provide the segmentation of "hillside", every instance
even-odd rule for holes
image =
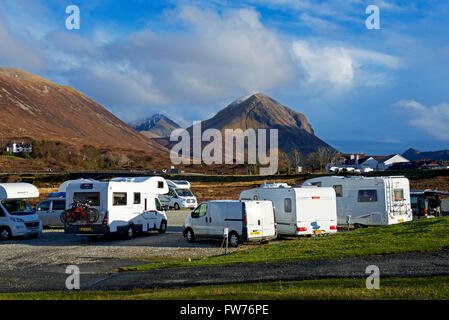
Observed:
[[[132,149],[137,150],[146,150],[155,152],[166,151],[154,142],[142,136],[100,105],[78,91],[70,87],[58,85],[50,81],[19,69],[9,68],[0,68],[0,116],[2,120],[0,124],[0,129],[3,139],[13,138],[18,139],[27,137],[36,140],[55,140],[74,145],[80,146],[88,144],[100,147]]]
[[[180,126],[166,116],[161,114],[156,114],[146,119],[136,121],[129,124],[133,129],[139,132],[149,138],[168,137],[174,129],[180,128]]]
[[[445,160],[448,161],[449,159],[449,150],[432,151],[422,152],[418,150],[411,148],[410,148],[402,154],[402,156],[411,161],[415,160],[419,160],[428,159],[439,161]]]
[[[220,111],[213,117],[207,120],[201,122],[201,127],[202,131],[212,128],[220,130],[222,133],[226,129],[278,129],[278,143],[279,149],[282,153],[287,154],[295,150],[304,156],[317,151],[321,147],[333,150],[333,148],[315,135],[311,125],[307,120],[304,114],[295,111],[281,104],[275,100],[261,93],[259,93],[244,97],[236,100]],[[187,131],[192,132],[192,127],[188,127]],[[163,143],[161,139],[156,140]]]

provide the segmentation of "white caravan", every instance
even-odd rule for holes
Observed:
[[[168,193],[159,196],[159,200],[164,207],[171,208],[178,210],[182,208],[187,208],[194,209],[197,205],[197,198],[193,194],[190,189],[190,182],[183,180],[166,180],[168,185],[169,189]]]
[[[71,204],[75,201],[79,201],[90,200],[93,208],[99,210],[99,219],[94,223],[77,223],[65,225],[65,232],[72,234],[96,235],[109,234],[123,234],[130,238],[132,238],[136,232],[147,232],[151,230],[157,230],[162,233],[166,231],[167,225],[167,218],[158,199],[158,195],[167,193],[168,187],[165,179],[158,177],[137,177],[133,178],[115,178],[110,181],[105,182],[95,181],[72,183],[68,184],[66,191],[66,209],[71,208]]]
[[[284,183],[282,184],[277,183],[273,184],[263,184],[258,188],[242,191],[240,195],[239,199],[244,200],[268,200],[272,202],[275,208],[278,233],[281,235],[291,235],[296,236],[333,233],[337,232],[337,221],[336,198],[334,189],[330,188],[304,187],[291,187]]]
[[[25,199],[30,198],[35,198],[39,197],[39,190],[34,186],[27,183],[2,183],[0,186],[0,238],[4,240],[20,236],[36,237],[42,232],[42,225],[38,216],[30,205]]]
[[[194,242],[196,238],[213,238],[224,239],[226,229],[228,236],[230,246],[237,247],[239,243],[254,241],[266,241],[277,238],[276,223],[274,209],[270,201],[250,201],[228,200],[203,201],[186,219],[183,229],[183,234],[189,242]]]
[[[410,197],[409,180],[403,176],[379,177],[347,176],[326,176],[307,180],[304,184],[311,184],[320,187],[332,187],[336,190],[338,225],[354,225],[355,227],[379,225],[387,225],[410,221],[412,220],[412,213],[410,201]]]

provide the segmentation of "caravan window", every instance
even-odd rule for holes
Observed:
[[[404,190],[402,189],[394,189],[394,201],[397,201],[404,200]]]
[[[253,198],[253,200],[259,200],[258,195],[254,195]]]
[[[134,202],[132,203],[137,204],[141,204],[141,193],[134,193]]]
[[[160,189],[164,188],[164,184],[163,181],[158,181],[158,188]]]
[[[113,206],[126,206],[127,204],[127,193],[122,193],[114,192],[113,195]]]
[[[320,181],[316,182],[312,182],[311,185],[315,186],[320,187],[322,186],[322,182]]]
[[[290,198],[285,198],[284,201],[284,212],[288,212],[286,213],[292,212],[292,202]]]
[[[333,188],[334,188],[336,193],[336,197],[343,197],[343,190],[342,185],[334,185]]]
[[[377,202],[377,190],[359,190],[358,193],[358,202]]]
[[[99,206],[100,204],[100,193],[98,192],[75,192],[73,198],[74,201],[80,201],[82,202],[88,200],[92,202],[92,206]]]

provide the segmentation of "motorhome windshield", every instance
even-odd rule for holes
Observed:
[[[35,213],[35,212],[28,202],[24,200],[18,199],[13,199],[15,200],[9,199],[11,200],[1,200],[0,202],[8,212],[9,214],[14,215],[30,215]]]
[[[192,197],[193,195],[191,191],[189,190],[191,189],[175,189],[175,190],[178,195],[178,196],[185,197]]]

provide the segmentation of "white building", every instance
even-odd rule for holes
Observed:
[[[6,150],[7,152],[16,153],[22,153],[20,152],[27,153],[31,153],[32,151],[32,147],[30,143],[23,143],[9,142],[6,146]]]

